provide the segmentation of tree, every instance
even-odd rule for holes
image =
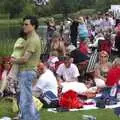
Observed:
[[[6,0],[4,0],[2,1],[3,9],[5,10],[2,10],[6,13],[8,13],[10,18],[12,18],[18,16],[23,9],[25,4],[25,0],[8,0],[10,1]]]
[[[67,14],[73,12],[77,10],[79,6],[78,1],[80,0],[56,0],[56,6],[57,10],[58,10],[66,17],[69,15]]]
[[[32,2],[26,2],[26,4],[25,4],[23,9],[20,13],[21,16],[32,15],[36,15],[36,10],[35,12],[36,8],[36,5]]]
[[[120,0],[96,0],[96,8],[95,6],[96,10],[103,11],[107,11],[110,7],[112,4],[120,4]]]

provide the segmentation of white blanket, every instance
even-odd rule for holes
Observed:
[[[98,109],[100,108],[96,107],[96,104],[91,104],[93,105],[84,105],[83,108],[77,109],[69,109],[69,111],[74,111],[85,110],[89,110]],[[116,103],[118,104],[112,105],[106,105],[105,109],[111,109],[115,108],[120,107],[120,102]],[[52,112],[56,113],[56,111],[57,113],[56,108],[48,108],[49,113],[50,112]]]

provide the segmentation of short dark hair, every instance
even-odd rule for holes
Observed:
[[[36,16],[25,16],[23,19],[24,22],[26,19],[29,19],[31,24],[34,25],[35,25],[35,29],[37,29],[39,24],[39,23]]]
[[[21,28],[19,33],[19,37],[21,37],[25,39],[26,39],[26,35],[27,36],[23,29],[24,28]]]
[[[72,57],[70,55],[66,55],[64,58],[64,61],[69,61]]]

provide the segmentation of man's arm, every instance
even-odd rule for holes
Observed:
[[[24,64],[28,61],[32,54],[32,52],[27,52],[29,51],[25,52],[24,56],[16,59],[14,58],[11,59],[11,62],[17,64]]]
[[[56,75],[56,78],[58,82],[63,82],[64,80],[60,77],[62,76]]]

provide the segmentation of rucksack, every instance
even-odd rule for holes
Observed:
[[[40,99],[42,103],[43,102],[47,107],[53,107],[51,108],[58,107],[58,97],[51,91],[46,91],[46,92],[40,95]]]
[[[107,87],[102,90],[102,95],[99,97],[97,97],[95,98],[96,102],[96,106],[102,108],[106,107],[104,106],[107,105],[112,105],[117,104],[117,98],[116,100],[117,91],[113,93],[115,94],[112,96],[111,93],[113,92],[113,88],[112,88]]]
[[[61,95],[59,99],[59,103],[60,107],[70,109],[79,108],[83,107],[83,103],[79,100],[78,95],[75,91],[71,90],[70,90],[66,92]]]

